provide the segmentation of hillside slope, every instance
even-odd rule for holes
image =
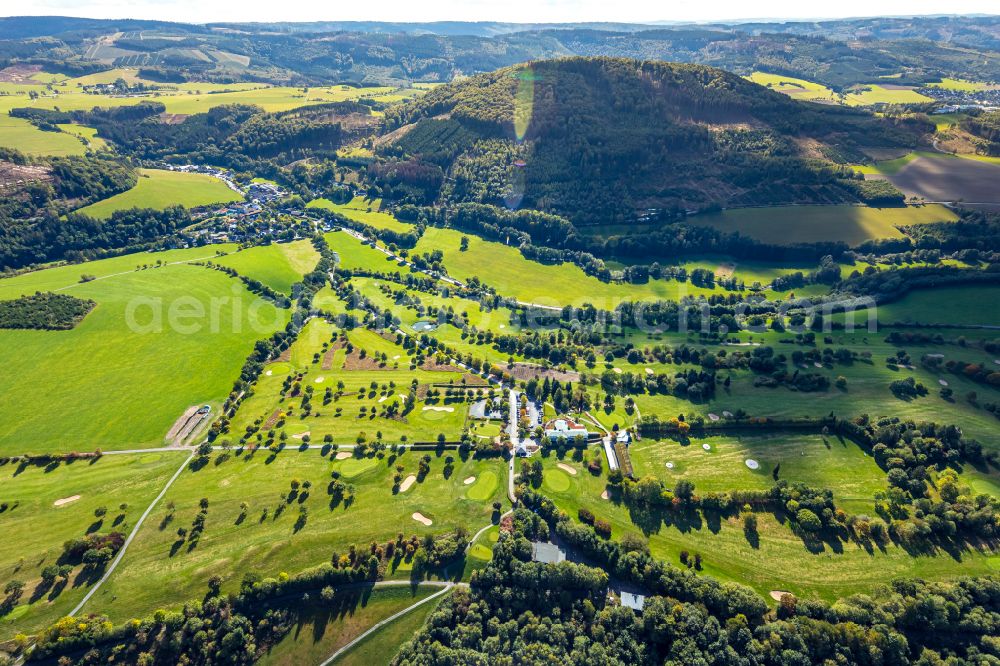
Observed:
[[[435,165],[445,172],[439,196],[445,202],[472,201],[542,209],[565,215],[579,225],[631,218],[637,209],[657,209],[668,216],[680,210],[718,206],[858,201],[865,187],[836,162],[864,160],[862,149],[912,146],[926,128],[915,122],[897,122],[846,109],[797,102],[724,71],[710,67],[612,58],[571,58],[520,65],[469,78],[437,89],[406,107],[389,110],[387,129],[401,128],[381,150],[384,157],[408,163],[408,168],[382,168],[376,172],[391,174],[379,183],[391,194],[410,191],[400,174],[417,173],[426,181],[426,166]]]

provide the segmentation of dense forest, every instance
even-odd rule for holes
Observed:
[[[434,90],[418,100],[387,112],[388,128],[405,127],[410,130],[383,151],[384,159],[420,177],[425,169],[438,167],[448,175],[448,186],[439,192],[444,203],[473,202],[534,208],[564,215],[576,224],[631,220],[636,209],[674,210],[705,209],[725,205],[867,201],[900,203],[901,196],[890,187],[881,189],[863,185],[851,171],[800,145],[806,142],[836,145],[836,159],[865,161],[860,146],[912,147],[929,127],[915,119],[877,118],[866,112],[836,107],[800,104],[729,73],[707,67],[604,58],[575,58],[541,62],[482,75]],[[384,195],[417,202],[427,189],[402,180],[379,179]]]
[[[44,293],[38,293],[7,301],[0,301],[0,328],[14,329],[71,330],[96,306],[96,302],[88,299],[80,299],[66,294]]]

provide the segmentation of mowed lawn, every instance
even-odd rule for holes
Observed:
[[[290,293],[293,284],[302,280],[303,276],[314,269],[319,260],[319,254],[309,240],[301,240],[288,243],[274,243],[264,246],[257,246],[235,252],[212,260],[214,263],[232,268],[242,275],[256,280],[279,292]]]
[[[178,172],[155,169],[140,169],[138,181],[135,187],[127,191],[79,209],[75,212],[101,219],[109,218],[116,211],[134,208],[149,208],[161,210],[177,204],[190,208],[242,200],[242,196],[228,187],[224,182],[215,177],[204,174]]]
[[[352,201],[346,204],[337,204],[322,198],[310,202],[306,207],[329,211],[343,216],[351,220],[362,223],[377,229],[384,229],[401,233],[415,230],[414,225],[400,221],[392,214],[380,211],[381,200],[377,199],[369,201],[361,197],[355,197]]]
[[[579,305],[590,303],[597,307],[611,309],[624,300],[677,300],[686,295],[708,295],[719,291],[696,287],[688,283],[669,280],[651,280],[644,284],[624,284],[606,283],[586,274],[575,264],[566,263],[555,265],[539,263],[525,258],[517,248],[486,240],[450,229],[428,227],[412,252],[419,254],[443,250],[445,267],[450,276],[465,281],[476,275],[484,284],[494,287],[499,294],[525,302],[548,306]],[[461,236],[469,237],[468,251],[460,251]]]
[[[768,243],[783,245],[829,241],[844,241],[853,247],[869,240],[887,238],[901,238],[902,234],[896,227],[911,225],[956,221],[958,216],[943,205],[929,205],[883,208],[846,205],[816,206],[795,206],[733,209],[689,218],[690,223],[711,226],[721,231],[734,232]]]
[[[116,572],[92,599],[91,611],[105,613],[115,622],[145,615],[160,607],[174,607],[203,596],[210,576],[222,575],[224,591],[236,591],[247,570],[275,577],[281,572],[292,574],[329,561],[334,554],[346,554],[352,544],[365,549],[373,541],[384,543],[402,533],[405,537],[443,534],[463,525],[471,534],[492,523],[492,501],[503,501],[506,468],[503,458],[462,459],[454,449],[437,452],[407,451],[400,456],[335,459],[334,453],[315,449],[300,451],[293,444],[277,455],[263,448],[253,453],[215,452],[207,465],[197,470],[185,469],[144,524]],[[187,539],[179,543],[177,528],[190,528],[198,512],[201,497],[209,500],[204,532],[194,545]],[[392,492],[396,466],[403,466],[403,476],[416,475],[423,455],[431,455],[429,474],[403,491]],[[351,504],[332,501],[327,489],[334,471],[355,491]],[[492,472],[504,481],[493,485],[492,493],[482,495],[464,483],[467,478]],[[385,577],[409,579],[410,566],[404,560]],[[309,481],[312,487],[291,493],[291,480]],[[417,511],[433,522],[429,527],[411,517]],[[173,518],[165,521],[170,501],[176,506]],[[297,526],[303,506],[307,511],[305,524]],[[247,502],[247,515],[240,520],[242,502]],[[449,456],[455,459],[450,471],[445,461]]]
[[[5,395],[0,413],[0,451],[6,454],[125,448],[143,445],[160,445],[173,422],[192,404],[208,403],[218,410],[256,340],[266,338],[286,324],[290,313],[252,296],[240,283],[222,273],[195,266],[175,265],[117,274],[82,284],[72,277],[87,272],[100,273],[99,263],[54,269],[65,279],[59,286],[42,271],[0,282],[0,295],[7,298],[41,289],[61,289],[61,293],[94,300],[99,304],[75,329],[68,331],[0,330],[0,391]],[[190,259],[209,251],[204,247],[187,252]],[[113,261],[127,271],[128,256]],[[149,261],[150,254],[131,259]]]
[[[330,248],[339,256],[338,268],[354,271],[359,270],[394,274],[409,273],[409,268],[399,266],[397,262],[390,259],[382,252],[362,242],[350,234],[338,231],[325,234],[325,239]]]
[[[81,460],[49,466],[10,462],[0,466],[0,500],[17,507],[0,512],[0,529],[4,534],[17,536],[0,541],[0,581],[20,580],[26,584],[24,595],[12,613],[0,619],[0,641],[9,639],[17,632],[31,633],[42,628],[70,611],[95,581],[94,575],[80,566],[75,567],[66,585],[41,586],[41,569],[58,562],[66,540],[83,537],[90,529],[105,533],[115,530],[126,533],[188,454],[179,451],[130,455],[109,455],[95,461]],[[108,513],[101,521],[93,513],[98,507],[105,507]],[[124,503],[128,505],[124,512],[119,506]]]
[[[617,540],[629,532],[647,537],[653,555],[678,565],[681,550],[702,554],[704,572],[719,579],[749,585],[765,596],[772,590],[788,590],[802,598],[819,598],[829,601],[854,593],[868,591],[875,585],[899,577],[920,577],[930,579],[944,579],[995,572],[996,557],[969,550],[962,552],[960,561],[947,554],[912,556],[902,549],[890,544],[884,552],[876,548],[871,553],[852,543],[845,543],[841,552],[826,544],[820,552],[811,552],[780,518],[768,512],[757,513],[759,542],[755,545],[747,539],[738,517],[710,517],[698,512],[680,515],[669,512],[662,515],[633,512],[614,498],[605,501],[600,495],[607,487],[605,474],[593,476],[582,462],[550,455],[542,460],[545,468],[541,491],[552,499],[575,520],[581,507],[588,509],[598,518],[608,520],[612,526],[612,538]],[[578,472],[573,476],[557,467],[559,461],[572,467]],[[720,481],[718,473],[706,472]],[[693,477],[697,492],[699,479]],[[734,478],[733,487],[740,487]]]

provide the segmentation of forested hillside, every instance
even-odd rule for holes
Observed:
[[[412,104],[387,112],[388,128],[406,128],[382,153],[390,159],[435,165],[448,174],[448,185],[440,191],[444,202],[510,203],[561,214],[579,224],[632,218],[637,209],[651,208],[667,212],[727,205],[855,201],[864,194],[852,181],[855,175],[834,162],[866,160],[862,148],[912,147],[927,128],[917,120],[898,121],[848,109],[799,103],[724,71],[702,66],[603,58],[571,58],[503,69],[436,89]],[[403,198],[413,193],[398,179],[383,179],[382,186]]]

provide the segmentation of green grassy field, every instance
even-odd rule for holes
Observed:
[[[377,623],[431,595],[438,589],[427,586],[415,589],[401,586],[360,591],[342,590],[342,599],[336,599],[330,604],[318,603],[299,611],[296,624],[292,631],[257,662],[261,666],[296,666],[300,664],[319,664],[336,651]],[[396,622],[401,622],[409,616],[404,616],[362,642],[352,652],[363,652],[367,663],[387,663],[395,653],[395,649],[387,654],[388,659],[372,659],[376,655],[370,651],[371,645],[384,633],[398,640],[397,646],[408,637],[396,632]],[[431,602],[412,611],[414,615],[420,617],[425,609],[432,609],[435,605]]]
[[[343,232],[330,232],[325,235],[325,239],[331,249],[337,253],[340,260],[337,268],[355,271],[360,270],[387,273],[399,273],[409,272],[408,268],[401,267],[377,249],[363,243],[353,236]]]
[[[0,416],[0,452],[13,453],[129,448],[144,445],[160,445],[173,422],[192,404],[205,403],[219,407],[255,341],[284,326],[290,315],[249,294],[238,282],[220,272],[192,266],[173,265],[136,271],[137,263],[213,258],[207,247],[169,253],[135,255],[75,266],[60,267],[0,281],[0,297],[10,298],[40,290],[53,290],[96,301],[99,305],[71,331],[0,330],[0,363],[5,369],[0,382],[6,405]],[[100,279],[80,284],[81,273],[97,274]]]
[[[783,93],[795,99],[814,101],[837,102],[838,98],[835,92],[824,85],[806,80],[787,76],[755,71],[747,79],[776,91]]]
[[[850,105],[861,106],[876,104],[904,104],[923,103],[933,101],[930,97],[921,94],[915,90],[907,88],[894,88],[887,85],[869,84],[864,84],[855,88],[845,96],[845,102]]]
[[[103,150],[108,148],[108,144],[101,138],[97,136],[97,131],[95,128],[76,124],[61,124],[57,126],[64,132],[68,133],[81,139],[86,143],[85,148],[91,150]]]
[[[822,206],[795,206],[763,208],[732,209],[713,214],[699,215],[689,218],[691,223],[711,226],[723,231],[735,231],[767,243],[788,244],[840,240],[854,246],[871,239],[903,237],[896,226],[920,224],[956,220],[957,216],[943,205],[930,205],[893,208],[876,208],[846,205]]]
[[[361,197],[355,197],[352,201],[346,204],[336,204],[326,199],[318,199],[310,202],[307,207],[334,212],[347,218],[370,226],[379,229],[385,229],[401,233],[405,233],[414,229],[413,225],[398,220],[391,214],[380,211],[381,199],[368,201]]]
[[[952,90],[970,92],[984,90],[990,88],[990,84],[981,82],[950,78],[944,77],[940,82],[927,84],[930,87],[936,87],[948,90]]]
[[[4,111],[0,115],[0,147],[13,148],[30,155],[60,156],[75,155],[83,155],[86,151],[86,147],[77,137],[65,132],[54,132],[42,131],[24,119],[11,117]]]
[[[175,606],[203,595],[208,578],[217,573],[224,578],[223,590],[236,590],[245,571],[255,570],[272,577],[282,572],[294,573],[330,560],[333,553],[346,554],[351,545],[365,547],[373,541],[383,542],[404,535],[442,534],[463,525],[472,533],[491,522],[493,501],[504,499],[501,483],[486,497],[472,499],[464,479],[491,471],[499,476],[504,470],[503,459],[463,459],[452,449],[439,456],[432,451],[429,475],[404,491],[393,492],[393,478],[398,464],[404,466],[404,475],[416,474],[422,452],[409,451],[397,457],[333,460],[318,450],[298,451],[291,446],[275,455],[263,448],[252,454],[214,454],[214,460],[197,471],[185,470],[147,520],[115,573],[92,599],[93,606],[117,622],[146,614],[159,607]],[[210,501],[203,534],[193,547],[188,539],[178,544],[177,528],[190,526],[203,497]],[[347,507],[344,502],[332,503],[327,488],[334,470],[354,489],[354,500]],[[290,494],[290,480],[311,481],[312,487],[305,493]],[[387,578],[410,578],[407,561],[387,573]],[[308,519],[303,527],[296,528],[300,505],[308,508]],[[417,511],[434,522],[427,527],[411,517]],[[174,518],[164,523],[169,501],[176,505]],[[246,517],[240,520],[242,502],[249,504]],[[454,468],[446,471],[447,456],[454,457]]]
[[[130,190],[79,209],[75,212],[102,219],[110,217],[115,211],[136,208],[164,209],[174,205],[182,205],[188,208],[225,203],[242,200],[241,196],[219,179],[203,174],[176,172],[154,169],[140,169],[138,182],[136,186]]]
[[[995,307],[983,307],[984,304],[997,303],[1000,298],[1000,286],[964,286],[942,287],[931,290],[920,290],[909,293],[898,301],[880,306],[878,316],[881,323],[908,322],[933,323],[940,324],[1000,326],[1000,313]]]
[[[515,298],[520,301],[552,306],[592,304],[599,308],[612,309],[623,300],[677,299],[684,295],[711,294],[713,290],[699,288],[687,283],[664,280],[652,280],[648,283],[635,285],[606,283],[587,275],[575,264],[548,265],[526,259],[516,248],[485,240],[450,229],[428,228],[412,252],[421,253],[442,249],[444,256],[443,262],[450,276],[464,281],[475,275],[484,283],[493,287],[502,295]],[[460,240],[463,235],[470,237],[468,251],[459,251]]]
[[[389,664],[402,645],[416,634],[425,623],[441,601],[436,600],[427,603],[382,628],[359,643],[335,662],[336,666],[369,666],[373,664]]]
[[[173,472],[187,456],[181,452],[106,456],[97,461],[81,460],[52,466],[26,465],[12,462],[0,466],[0,500],[18,506],[0,513],[0,531],[18,537],[5,539],[0,544],[0,580],[21,580],[27,585],[20,604],[10,615],[0,618],[0,641],[9,639],[19,631],[40,628],[68,613],[95,581],[94,574],[78,564],[66,584],[42,585],[40,574],[42,569],[59,561],[66,540],[82,537],[91,529],[105,533],[115,530],[127,532]],[[102,505],[109,511],[103,520],[97,521],[93,512]],[[123,502],[129,505],[124,512],[119,507]]]
[[[699,513],[662,520],[630,510],[613,500],[603,500],[600,495],[606,488],[606,478],[591,475],[582,464],[568,459],[560,461],[575,468],[578,474],[571,475],[557,467],[558,459],[553,454],[544,460],[545,472],[541,490],[575,519],[579,508],[587,508],[598,518],[608,520],[612,526],[612,538],[617,539],[628,532],[646,535],[653,555],[678,565],[680,550],[702,554],[704,572],[717,578],[749,585],[765,596],[772,590],[788,590],[800,597],[830,600],[853,593],[868,590],[874,585],[896,577],[952,578],[963,575],[983,574],[996,570],[998,556],[969,551],[962,552],[960,562],[947,555],[912,557],[900,548],[889,546],[884,552],[876,549],[871,553],[852,543],[844,544],[842,553],[825,544],[821,552],[810,552],[780,519],[769,513],[757,513],[759,543],[755,546],[747,540],[738,518],[713,518]],[[832,451],[820,455],[828,461],[837,454]],[[714,471],[711,475],[721,483],[726,480]],[[645,465],[643,452],[639,452],[640,463]],[[803,466],[804,475],[815,473]],[[794,444],[787,449],[794,456]]]
[[[252,247],[211,261],[215,263],[233,268],[242,275],[259,281],[271,288],[283,293],[290,293],[292,284],[301,281],[302,277],[314,268],[319,260],[319,254],[308,239],[287,243],[273,243],[269,245]]]

